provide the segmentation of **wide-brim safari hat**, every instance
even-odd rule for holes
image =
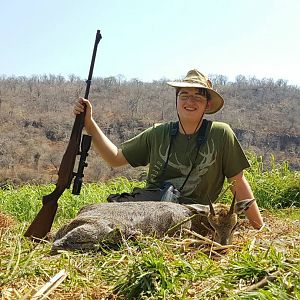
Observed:
[[[210,95],[210,104],[209,108],[205,111],[205,113],[210,114],[216,113],[218,111],[223,107],[224,103],[223,97],[215,90],[213,89],[211,81],[204,75],[200,72],[198,70],[194,69],[189,71],[184,79],[180,81],[168,82],[166,83],[169,85],[176,88],[189,88],[187,87],[203,88],[207,89],[207,90]]]

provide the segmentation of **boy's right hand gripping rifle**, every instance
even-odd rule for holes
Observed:
[[[82,178],[84,177],[83,170],[87,166],[86,159],[91,143],[91,136],[85,135],[82,136],[82,131],[84,126],[85,112],[84,112],[76,116],[68,145],[61,162],[58,173],[58,180],[55,188],[53,192],[43,197],[43,206],[25,233],[25,237],[30,237],[34,239],[41,239],[45,237],[50,230],[58,207],[58,200],[63,193],[65,189],[69,188],[75,175],[75,177],[73,185],[72,194],[79,195],[82,183]],[[88,99],[93,70],[97,51],[97,47],[102,37],[99,30],[97,30],[90,68],[88,77],[86,84],[85,99]],[[78,166],[78,171],[74,173],[74,167],[77,155],[80,155]]]

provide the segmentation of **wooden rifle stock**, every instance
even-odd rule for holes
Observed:
[[[84,125],[85,112],[84,112],[76,116],[67,148],[63,156],[58,173],[58,179],[54,191],[48,195],[44,196],[42,200],[43,206],[23,236],[35,239],[43,239],[50,230],[58,207],[58,201],[65,189],[69,188],[75,175],[72,194],[79,195],[82,183],[83,173],[84,168],[88,164],[85,162],[91,142],[91,137],[87,135],[82,136],[82,132]],[[86,84],[85,99],[88,99],[91,82],[98,45],[102,37],[99,30],[97,30],[90,68],[88,77]],[[74,172],[74,167],[77,155],[80,155],[79,165],[77,173]]]

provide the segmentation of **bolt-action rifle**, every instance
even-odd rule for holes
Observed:
[[[58,173],[58,179],[54,191],[48,195],[42,197],[43,206],[25,233],[25,237],[30,237],[34,239],[41,239],[45,237],[50,230],[58,207],[58,200],[65,190],[65,189],[70,188],[73,178],[75,177],[73,184],[72,194],[79,195],[80,193],[84,175],[83,173],[84,169],[87,165],[86,160],[91,143],[91,136],[87,135],[82,135],[82,131],[84,126],[85,110],[84,112],[76,116],[68,145],[61,162]],[[88,78],[86,84],[85,99],[88,99],[94,66],[98,44],[102,37],[99,30],[97,30]],[[80,155],[77,172],[74,172],[74,167],[77,155]]]

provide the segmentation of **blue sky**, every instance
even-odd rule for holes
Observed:
[[[87,77],[96,30],[100,28],[103,38],[99,45],[94,75],[102,77],[124,75],[126,79],[137,78],[144,81],[150,81],[163,78],[174,79],[184,76],[189,69],[196,68],[207,74],[222,74],[232,80],[239,74],[261,78],[287,79],[290,84],[300,85],[300,38],[300,0],[183,0],[153,0],[149,1],[135,0],[87,0],[83,1],[69,0],[26,0],[1,1],[0,36],[0,74],[30,76],[34,74],[77,75],[84,79]]]

